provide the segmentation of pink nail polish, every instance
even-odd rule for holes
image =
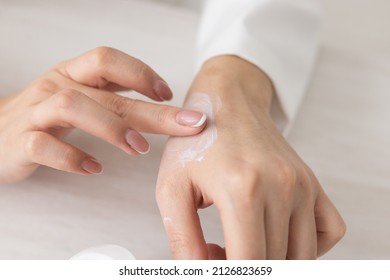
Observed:
[[[141,136],[138,132],[128,129],[125,136],[126,141],[131,148],[135,150],[139,153],[142,154],[146,154],[150,151],[150,147],[149,144],[143,136]]]
[[[95,159],[91,158],[85,158],[81,164],[81,168],[89,173],[94,174],[98,174],[102,173],[103,169],[102,165]]]
[[[154,85],[154,91],[161,99],[166,100],[171,100],[173,96],[172,92],[166,82],[162,80],[157,80]]]
[[[192,127],[194,128],[202,126],[205,122],[207,118],[206,115],[199,112],[193,111],[180,111],[176,116],[176,121],[181,125]]]

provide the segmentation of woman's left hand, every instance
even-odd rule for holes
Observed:
[[[178,259],[211,259],[216,258],[239,259],[313,259],[329,250],[345,233],[345,225],[338,211],[329,199],[312,171],[290,146],[276,128],[269,114],[269,108],[272,97],[272,86],[266,75],[249,63],[236,57],[215,57],[206,63],[192,84],[185,108],[203,111],[208,117],[208,124],[204,131],[197,135],[188,137],[172,137],[168,142],[161,163],[157,186],[157,200],[174,257]],[[224,249],[214,244],[206,244],[197,211],[214,203],[219,211],[224,233],[225,245]]]

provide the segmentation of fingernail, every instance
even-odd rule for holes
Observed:
[[[156,81],[154,85],[154,91],[161,99],[166,100],[171,100],[173,96],[172,92],[169,87],[167,83],[164,81],[159,79],[159,80]]]
[[[81,165],[82,169],[88,172],[89,173],[94,174],[98,174],[102,173],[103,169],[102,165],[94,159],[92,158],[85,158]]]
[[[146,154],[150,151],[150,147],[148,143],[145,138],[143,138],[138,132],[128,129],[125,136],[126,141],[130,147],[137,151],[138,153],[142,154]]]
[[[202,126],[205,122],[207,118],[206,115],[199,112],[193,111],[180,111],[176,116],[176,120],[180,125],[189,126],[194,128]]]

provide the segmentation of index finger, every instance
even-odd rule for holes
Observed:
[[[175,259],[207,259],[208,255],[206,242],[205,242],[198,215],[192,192],[187,184],[180,185],[178,178],[168,180],[163,177],[163,172],[160,171],[156,192],[156,197],[158,205],[164,224],[165,229],[169,242],[172,253]],[[171,183],[175,181],[177,182],[175,184]]]
[[[172,98],[172,93],[166,82],[150,67],[142,61],[116,49],[105,47],[99,47],[80,56],[59,64],[56,69],[63,75],[81,84],[97,88],[115,88],[132,89],[145,95],[156,101],[169,100]]]

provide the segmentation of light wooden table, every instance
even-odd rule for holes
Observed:
[[[348,234],[324,259],[390,259],[390,224],[388,217],[390,210],[390,109],[390,35],[388,30],[390,19],[386,14],[390,9],[390,3],[385,0],[363,1],[341,0],[328,0],[326,4],[327,21],[324,42],[308,93],[288,140],[315,172],[348,223]],[[66,259],[87,247],[110,243],[118,244],[130,250],[139,259],[165,259],[171,257],[154,197],[154,191],[159,162],[166,137],[146,135],[152,146],[151,154],[134,159],[104,143],[76,130],[68,140],[94,155],[105,165],[105,173],[99,176],[82,177],[42,168],[27,180],[18,184],[0,186],[0,259]],[[119,1],[56,0],[46,1],[9,0],[1,2],[0,15],[0,94],[7,94],[18,90],[62,59],[73,57],[96,46],[107,45],[120,49],[144,60],[168,80],[175,93],[173,104],[180,105],[193,75],[193,51],[198,15],[188,10],[158,5],[135,0]],[[207,241],[222,243],[222,234],[217,212],[213,209],[200,211]]]

